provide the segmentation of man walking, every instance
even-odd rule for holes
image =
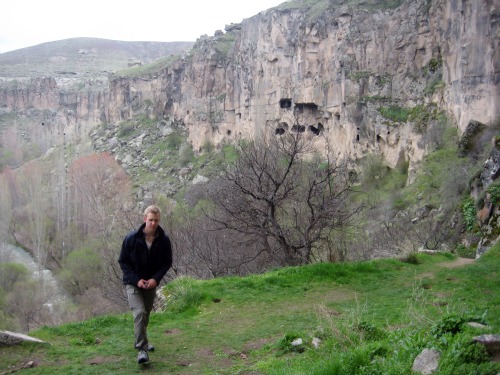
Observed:
[[[149,361],[148,351],[153,351],[154,347],[148,341],[147,331],[149,319],[156,293],[156,288],[172,264],[172,252],[170,239],[159,225],[161,213],[157,206],[151,205],[144,210],[144,222],[140,228],[129,233],[124,239],[118,261],[123,272],[123,281],[125,285],[130,308],[133,314],[134,321],[135,347],[139,352],[137,360],[139,364]]]

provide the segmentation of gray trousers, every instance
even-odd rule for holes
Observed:
[[[154,299],[156,295],[156,288],[147,290],[131,285],[126,285],[126,289],[129,305],[132,312],[134,320],[135,348],[139,349],[147,347],[148,343],[147,330],[151,311],[152,311]]]

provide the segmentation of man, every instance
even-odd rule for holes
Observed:
[[[118,261],[123,272],[123,283],[125,284],[129,305],[132,311],[134,319],[135,347],[139,352],[137,360],[139,364],[149,361],[148,351],[153,351],[154,347],[148,343],[147,331],[149,319],[156,293],[156,288],[172,264],[172,253],[170,239],[159,225],[160,221],[160,209],[153,205],[146,208],[144,212],[144,222],[139,229],[131,232],[124,239]]]

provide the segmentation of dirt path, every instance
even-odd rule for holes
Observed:
[[[439,265],[446,268],[456,268],[471,264],[473,264],[475,260],[476,259],[462,258],[458,258],[454,260],[453,261],[440,263]]]

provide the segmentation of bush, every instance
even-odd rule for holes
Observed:
[[[187,165],[195,160],[195,157],[194,152],[190,144],[186,143],[180,147],[179,152],[179,165],[182,166],[187,166]]]
[[[24,265],[17,263],[0,263],[0,288],[4,288],[5,292],[9,292],[13,290],[14,284],[19,281],[24,281],[28,280],[28,271]]]
[[[177,133],[173,133],[167,136],[166,144],[169,150],[176,150],[180,148],[183,142],[183,139],[181,135]]]

